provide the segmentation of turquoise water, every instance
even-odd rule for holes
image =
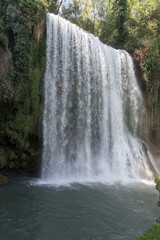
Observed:
[[[147,229],[155,220],[160,215],[156,203],[158,199],[158,194],[154,187],[140,183],[128,185],[111,185],[98,183],[96,184],[73,184],[66,186],[62,186],[58,187],[49,185],[40,185],[34,180],[23,180],[19,181],[14,181],[9,185],[0,187],[0,240],[103,240],[133,240]]]

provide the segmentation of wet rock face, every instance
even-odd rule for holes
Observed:
[[[1,174],[0,175],[0,185],[5,185],[9,183],[9,178],[8,177]]]

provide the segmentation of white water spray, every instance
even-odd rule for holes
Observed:
[[[142,168],[146,177],[151,177],[151,173],[148,167],[141,144],[136,137],[139,116],[143,108],[143,103],[141,94],[135,77],[132,60],[127,52],[120,50],[116,50],[101,43],[99,39],[87,33],[75,25],[54,14],[47,14],[47,59],[45,77],[45,107],[43,121],[43,147],[42,178],[46,180],[57,181],[57,180],[76,181],[90,181],[94,180],[98,181],[110,179],[111,180],[120,180],[128,178],[136,179],[141,178]]]

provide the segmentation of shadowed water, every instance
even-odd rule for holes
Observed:
[[[137,183],[129,185],[120,185],[90,184],[83,185],[77,184],[73,184],[66,186],[54,186],[40,185],[33,181],[29,182],[22,180],[0,188],[0,239],[3,240],[87,240],[133,240],[147,229],[153,223],[158,216],[156,202],[158,198],[158,194],[153,186],[148,186],[141,183]]]

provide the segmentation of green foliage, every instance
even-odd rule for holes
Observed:
[[[67,7],[63,7],[62,12],[62,16],[69,20],[70,21],[76,24],[80,27],[87,31],[96,35],[98,34],[99,23],[100,17],[99,19],[100,13],[100,11],[104,3],[104,0],[91,0],[87,1],[83,0],[73,0]]]
[[[0,25],[0,39],[1,41],[1,31],[7,39],[9,51],[12,53],[12,58],[11,65],[5,73],[1,74],[0,79],[0,113],[1,117],[0,122],[1,127],[0,132],[1,135],[0,144],[8,147],[8,154],[6,158],[1,157],[0,162],[2,168],[23,168],[35,168],[37,163],[37,159],[39,152],[37,148],[39,141],[38,122],[42,107],[40,96],[39,94],[41,81],[43,76],[45,65],[45,15],[48,10],[48,1],[42,0],[7,0],[0,3],[0,10],[1,14]],[[3,52],[8,51],[5,47],[6,39],[3,44],[0,42],[0,46],[4,47]]]
[[[101,24],[101,29],[100,34],[99,36],[102,41],[117,48],[123,48],[124,44],[128,41],[128,33],[127,22],[129,18],[129,8],[128,1],[126,0],[120,0],[116,1],[107,1],[106,8],[103,19],[100,24]]]
[[[136,239],[139,240],[160,240],[160,224],[158,223],[156,224],[155,224],[150,228],[149,228],[145,234],[138,238]]]
[[[57,0],[52,0],[48,2],[49,5],[48,10],[49,8],[49,12],[56,14],[58,14],[59,10],[59,9],[61,6],[62,1],[61,1],[59,6]]]
[[[0,151],[0,169],[1,169],[5,168],[8,164],[7,158],[8,160],[8,155],[5,149],[6,148],[2,148],[1,146]]]
[[[6,39],[4,27],[4,23],[2,19],[0,17],[0,45],[5,46],[6,42],[7,39]]]

